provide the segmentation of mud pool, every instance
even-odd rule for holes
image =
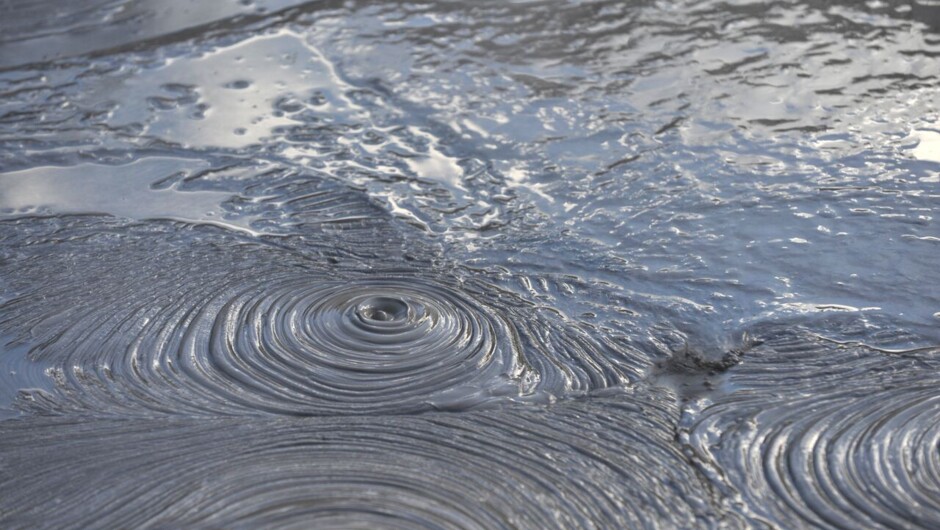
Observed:
[[[938,528],[940,519],[940,2],[929,0],[407,2],[264,0],[11,0],[0,18],[0,527],[12,528]]]

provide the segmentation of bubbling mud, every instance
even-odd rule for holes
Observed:
[[[23,528],[760,528],[940,528],[940,470],[938,200],[940,177],[940,6],[936,0],[733,2],[722,1],[390,2],[283,0],[6,0],[0,23],[0,527]]]
[[[282,281],[238,290],[236,296],[223,302],[211,322],[191,323],[189,333],[199,336],[186,346],[190,352],[210,352],[204,363],[192,372],[207,375],[205,382],[232,401],[268,411],[319,414],[330,412],[408,412],[437,406],[443,391],[455,396],[462,392],[521,393],[511,382],[525,372],[509,326],[496,311],[441,285],[407,278],[345,282],[311,282],[304,278],[286,278]]]
[[[401,414],[437,410],[462,410],[505,401],[544,402],[576,397],[638,381],[642,362],[639,352],[596,341],[562,315],[543,310],[460,269],[442,271],[421,263],[387,257],[382,271],[373,259],[363,271],[350,266],[347,257],[287,236],[263,241],[214,227],[152,222],[141,224],[92,216],[15,219],[0,225],[11,258],[3,264],[14,283],[0,323],[0,330],[46,369],[53,386],[21,388],[18,408],[46,413],[95,412],[111,415],[170,414],[278,414],[314,416],[345,414]],[[358,241],[358,251],[365,256],[378,249],[369,228],[346,227],[341,236]],[[80,277],[71,273],[76,267],[88,273]],[[58,251],[52,260],[46,252],[53,247]]]

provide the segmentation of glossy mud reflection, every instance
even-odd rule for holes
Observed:
[[[0,24],[0,527],[166,527],[603,528],[934,528],[940,525],[940,274],[937,267],[940,166],[940,7],[927,0],[868,2],[391,2],[106,0],[74,3],[13,1]]]

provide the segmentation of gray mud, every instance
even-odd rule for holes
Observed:
[[[0,527],[12,528],[938,528],[940,518],[940,7],[935,0],[851,2],[398,2],[12,0],[0,18]]]

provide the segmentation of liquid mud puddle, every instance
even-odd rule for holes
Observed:
[[[940,274],[938,270],[940,195],[940,6],[928,0],[784,3],[551,1],[526,3],[87,0],[71,3],[13,0],[0,21],[0,526],[7,528],[940,528]]]

